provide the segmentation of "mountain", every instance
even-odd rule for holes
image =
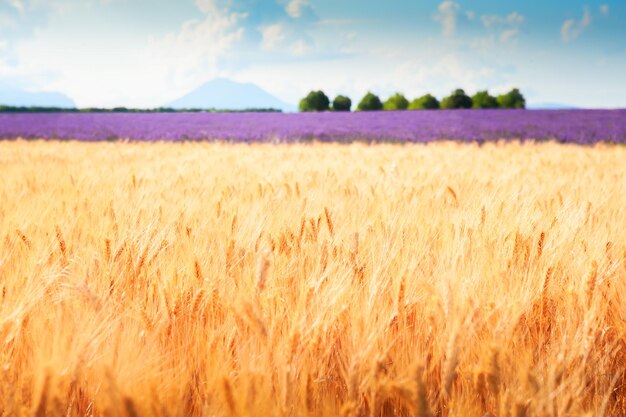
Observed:
[[[9,89],[0,89],[0,105],[15,106],[22,106],[29,107],[33,106],[40,107],[50,107],[73,108],[75,107],[75,103],[67,96],[63,94],[54,92],[30,92],[21,90]]]
[[[541,110],[571,110],[578,109],[578,107],[566,104],[560,103],[531,103],[527,106],[529,110],[530,109]]]
[[[222,78],[216,78],[204,84],[182,97],[164,106],[179,109],[189,109],[193,108],[229,110],[239,110],[257,108],[271,108],[280,109],[284,111],[295,111],[295,106],[291,105],[280,100],[254,84],[248,83],[240,83],[230,80]]]

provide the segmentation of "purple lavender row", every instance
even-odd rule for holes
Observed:
[[[444,139],[462,141],[487,141],[505,139],[536,140],[555,140],[561,142],[584,144],[607,142],[626,144],[626,110],[449,110],[445,111],[407,111],[336,113],[203,113],[75,114],[71,113],[51,114],[0,114],[0,139],[18,138],[67,139],[94,141],[125,139],[145,141],[218,140],[241,142],[300,142],[309,140],[347,142],[358,140],[374,141],[426,142]]]

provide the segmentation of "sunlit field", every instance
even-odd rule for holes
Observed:
[[[484,416],[626,416],[626,183],[626,147],[605,145],[590,147],[549,143],[386,145],[351,144],[233,145],[214,143],[104,143],[0,141],[0,408],[3,416]]]

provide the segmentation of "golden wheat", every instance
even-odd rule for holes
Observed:
[[[212,143],[149,144],[12,141],[0,143],[0,287],[0,411],[10,416],[338,416],[548,416],[603,415],[626,416],[626,309],[622,300],[626,282],[626,148],[618,146],[581,147],[548,143],[389,145],[235,145]]]

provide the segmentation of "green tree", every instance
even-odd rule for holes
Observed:
[[[299,108],[300,112],[306,112],[325,111],[329,110],[329,98],[325,95],[323,91],[319,90],[317,91],[311,91],[306,97],[301,100],[299,104]]]
[[[477,109],[487,109],[500,107],[499,106],[497,99],[489,94],[487,90],[482,91],[478,91],[472,98],[472,108]]]
[[[357,111],[377,111],[383,109],[383,104],[378,96],[370,92],[368,92],[359,103],[357,107]]]
[[[526,106],[526,102],[524,97],[521,93],[519,89],[515,88],[505,94],[501,95],[497,97],[497,101],[500,108],[509,109],[524,109]]]
[[[405,96],[400,93],[396,93],[387,99],[383,105],[383,110],[407,110],[409,103]]]
[[[430,94],[427,94],[414,100],[410,103],[408,109],[411,110],[418,110],[439,109],[440,107],[440,102],[435,97]]]
[[[342,95],[338,95],[333,101],[332,106],[332,110],[335,111],[350,111],[351,109],[352,103],[350,98],[346,96]]]
[[[468,109],[472,107],[472,99],[465,93],[463,89],[455,89],[450,96],[444,98],[441,103],[441,107],[444,109]]]

